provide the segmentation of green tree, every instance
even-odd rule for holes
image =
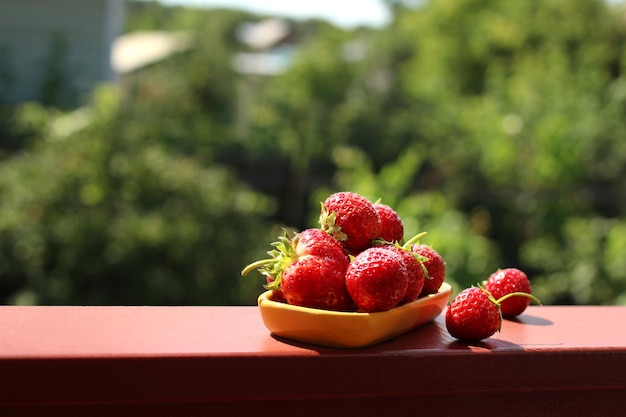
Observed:
[[[195,48],[127,78],[122,100],[101,94],[94,105],[65,117],[58,110],[31,105],[9,112],[1,130],[25,140],[24,155],[9,154],[0,171],[0,230],[0,266],[4,293],[61,294],[76,301],[85,291],[76,277],[89,276],[80,264],[102,271],[153,271],[145,259],[157,256],[168,264],[149,275],[169,277],[150,297],[171,302],[162,292],[181,295],[183,285],[172,272],[186,261],[204,271],[187,273],[225,302],[237,291],[252,300],[261,283],[248,280],[245,289],[214,287],[220,279],[201,280],[215,270],[223,276],[238,274],[220,269],[231,252],[239,258],[227,262],[233,270],[256,258],[282,225],[299,228],[315,225],[320,201],[333,191],[348,188],[396,207],[405,220],[408,234],[427,230],[425,241],[441,251],[448,263],[449,279],[457,289],[484,279],[498,267],[516,266],[528,271],[538,294],[546,303],[626,303],[626,281],[620,249],[625,241],[626,197],[626,80],[626,27],[621,10],[598,0],[561,0],[510,2],[491,0],[440,0],[434,1],[386,1],[393,13],[392,23],[383,29],[345,31],[319,21],[295,22],[296,52],[291,66],[282,74],[270,77],[248,77],[233,71],[232,58],[248,48],[235,37],[239,23],[262,18],[234,11],[172,8],[148,2],[131,14],[129,29],[189,30]],[[95,294],[123,294],[135,280],[105,282]],[[235,251],[233,228],[247,237],[245,253]],[[217,256],[203,264],[205,246]],[[198,219],[211,219],[190,233]],[[271,199],[242,186],[245,182]],[[46,281],[45,292],[35,289]],[[213,194],[204,190],[213,183]],[[76,237],[64,242],[59,236]]]
[[[41,134],[41,139],[32,149],[0,166],[0,278],[3,301],[56,304],[253,304],[262,283],[244,279],[238,275],[244,259],[258,255],[269,229],[264,219],[272,211],[273,201],[241,185],[228,170],[217,165],[204,167],[191,158],[170,153],[162,144],[146,142],[132,134],[132,126],[118,123],[119,101],[112,89],[99,90],[84,125],[76,125],[76,115],[70,119],[50,118]]]
[[[604,2],[586,0],[509,2],[467,0],[428,2],[422,8],[399,15],[392,29],[411,34],[415,45],[414,52],[402,69],[404,89],[410,98],[406,102],[421,104],[412,108],[414,125],[420,132],[430,171],[421,175],[440,179],[436,185],[457,207],[469,213],[479,210],[488,216],[490,227],[487,236],[498,244],[506,264],[524,267],[541,282],[541,292],[546,302],[610,303],[624,290],[615,271],[607,271],[607,253],[601,244],[597,253],[580,250],[587,236],[571,234],[573,219],[582,217],[592,224],[618,221],[624,214],[618,203],[626,186],[623,181],[624,156],[622,151],[624,120],[623,98],[617,98],[615,92],[623,82],[624,25]],[[585,296],[580,295],[580,288],[586,286]],[[591,228],[590,236],[597,235],[597,229]],[[602,283],[596,289],[590,282]],[[570,286],[566,291],[559,281]]]

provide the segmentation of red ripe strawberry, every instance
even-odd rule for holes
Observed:
[[[356,193],[350,192],[339,192],[331,195],[323,202],[319,221],[323,230],[329,233],[343,244],[348,252],[354,255],[369,247],[374,239],[379,236],[382,228],[381,221],[371,202],[364,197]]]
[[[281,290],[288,304],[328,310],[348,310],[352,305],[345,283],[345,268],[339,261],[329,258],[307,255],[288,265],[283,272],[281,282]]]
[[[345,252],[342,244],[330,235],[320,229],[310,228],[299,233],[290,241],[293,247],[297,256],[300,257],[307,255],[326,257],[333,258],[340,262],[345,269],[348,265],[349,259]]]
[[[404,237],[404,225],[398,213],[392,208],[386,205],[379,203],[374,203],[373,206],[377,213],[381,221],[381,232],[378,237],[390,243],[402,242]]]
[[[476,342],[491,336],[501,329],[502,318],[499,305],[490,293],[480,288],[472,287],[464,290],[457,295],[448,307],[445,318],[446,327],[451,335],[456,338],[463,341]]]
[[[412,252],[428,260],[423,261],[423,265],[426,270],[426,278],[420,296],[436,293],[441,286],[445,278],[446,268],[444,260],[439,253],[429,246],[421,244],[415,244],[410,247]]]
[[[424,269],[420,263],[420,262],[411,251],[399,246],[389,244],[381,246],[397,253],[402,257],[407,269],[408,286],[404,297],[399,304],[409,303],[417,299],[421,292],[425,281]]]
[[[272,298],[278,301],[283,300],[290,304],[323,309],[336,310],[347,310],[353,305],[345,286],[345,272],[348,266],[348,259],[344,253],[342,245],[326,233],[318,229],[307,229],[290,240],[286,234],[273,243],[275,249],[269,252],[270,258],[257,261],[249,265],[241,272],[244,276],[255,268],[268,278],[266,288],[275,291]]]
[[[522,292],[531,294],[531,286],[526,274],[520,270],[515,268],[499,269],[489,277],[485,284],[485,289],[489,291],[495,298],[500,298],[508,294],[516,292]],[[501,309],[503,316],[508,317],[514,317],[520,315],[527,308],[530,303],[530,299],[526,297],[513,297],[502,302]]]
[[[327,233],[319,229],[311,228],[303,231],[294,236],[290,242],[295,254],[291,254],[292,258],[297,257],[298,259],[308,255],[318,256],[332,258],[336,260],[340,263],[340,269],[344,271],[347,267],[349,260],[345,253],[342,245],[335,239]],[[282,290],[277,284],[271,284],[275,279],[269,276],[267,278],[268,288],[273,288],[272,300],[293,304],[302,305],[297,303],[293,297],[289,303]],[[280,287],[285,285],[281,283]]]
[[[380,247],[372,247],[361,252],[350,263],[346,272],[346,285],[348,292],[360,311],[371,312],[388,310],[398,305],[405,295],[408,287],[408,274],[406,266],[402,257],[393,251]]]

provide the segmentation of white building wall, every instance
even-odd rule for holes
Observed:
[[[110,62],[111,46],[115,37],[121,33],[123,27],[125,4],[123,0],[0,0],[0,102],[14,102],[43,99],[42,90],[55,79],[60,80],[59,100],[73,102],[84,100],[96,83],[114,80]]]

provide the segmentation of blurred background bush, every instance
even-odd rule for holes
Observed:
[[[129,2],[125,32],[152,30],[186,31],[192,35],[191,49],[123,78],[119,85],[101,85],[80,108],[45,103],[0,104],[0,302],[23,304],[254,304],[264,281],[260,275],[240,277],[241,268],[264,255],[283,227],[302,229],[316,225],[320,202],[332,191],[352,190],[395,207],[404,219],[407,236],[427,230],[423,243],[430,244],[447,259],[448,279],[458,290],[487,278],[496,268],[517,267],[527,271],[536,294],[547,304],[626,304],[626,9],[598,0],[530,0],[519,2],[485,0],[387,1],[393,20],[383,28],[342,29],[322,20],[288,21],[288,35],[271,52],[283,58],[283,65],[270,72],[251,71],[242,66],[258,52],[238,36],[244,24],[264,21],[265,17],[234,10],[211,10],[164,6],[154,2]]]

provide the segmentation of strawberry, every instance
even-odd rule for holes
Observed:
[[[519,292],[523,292],[531,294],[531,288],[529,280],[524,272],[515,268],[509,268],[505,269],[500,269],[491,275],[485,283],[485,289],[489,291],[495,298],[500,298],[510,293]],[[501,306],[502,315],[506,317],[514,317],[523,313],[530,303],[530,299],[526,297],[513,297],[503,302]]]
[[[318,229],[308,229],[295,235],[292,239],[288,238],[286,233],[273,243],[275,249],[269,252],[270,258],[257,261],[247,266],[241,273],[246,275],[255,268],[267,277],[267,283],[265,287],[274,291],[272,298],[278,301],[283,300],[290,304],[330,310],[346,310],[353,306],[345,285],[345,273],[349,262],[340,243],[330,235]]]
[[[321,309],[345,311],[351,308],[352,303],[345,284],[345,269],[340,261],[330,258],[307,255],[286,266],[281,279],[281,290],[288,304]]]
[[[373,206],[377,213],[381,221],[381,232],[379,238],[391,243],[398,242],[402,242],[404,237],[404,225],[398,213],[392,207],[379,203],[374,203]]]
[[[423,244],[415,244],[410,247],[412,252],[426,259],[422,264],[426,270],[426,279],[420,294],[420,296],[423,296],[437,292],[441,286],[445,278],[446,268],[444,260],[440,254],[431,247]]]
[[[488,291],[481,287],[471,287],[460,292],[453,300],[448,307],[445,317],[445,323],[449,333],[454,337],[462,341],[477,342],[491,336],[501,329],[502,319],[501,305],[510,298],[521,298],[525,297],[531,299],[540,305],[540,301],[537,298],[527,293],[521,292],[515,292],[507,294],[497,299]]]
[[[349,294],[360,311],[368,312],[385,311],[397,306],[405,296],[408,285],[408,271],[402,256],[391,250],[379,246],[366,249],[357,255],[348,266],[346,273],[346,286]]]
[[[445,322],[449,333],[454,337],[462,341],[477,342],[491,336],[500,330],[502,319],[500,309],[498,304],[491,294],[481,288],[471,287],[460,292],[453,300],[446,311]]]
[[[364,197],[356,193],[350,192],[339,192],[331,195],[323,202],[319,221],[322,229],[330,234],[342,243],[348,252],[353,255],[357,254],[370,246],[373,240],[379,236],[382,228],[381,221],[371,202]]]
[[[399,254],[403,259],[408,272],[407,279],[408,283],[407,290],[404,297],[399,304],[409,303],[416,300],[420,294],[424,284],[425,280],[424,268],[422,266],[420,262],[411,251],[399,246],[392,244],[386,244],[381,247],[394,251]]]
[[[312,228],[303,231],[294,236],[291,243],[295,251],[298,256],[310,255],[334,258],[340,262],[346,268],[350,258],[345,253],[342,244],[330,235],[320,229]]]

